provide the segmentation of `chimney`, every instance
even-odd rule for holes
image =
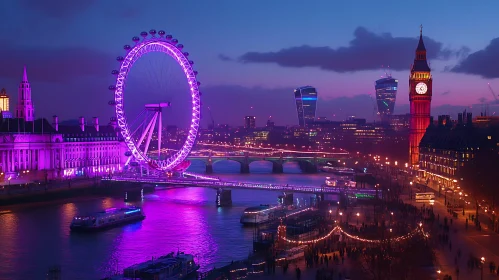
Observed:
[[[96,131],[99,132],[99,124],[98,117],[93,117],[94,126]]]
[[[58,131],[59,125],[58,121],[58,117],[59,116],[55,115],[53,117],[53,122],[52,124],[54,128],[56,131],[57,133]]]
[[[80,127],[82,132],[86,131],[85,130],[85,119],[84,117],[80,117],[79,120]]]

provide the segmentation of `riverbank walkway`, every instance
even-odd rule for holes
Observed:
[[[436,246],[436,267],[441,271],[440,275],[451,275],[452,279],[467,280],[477,280],[482,279],[486,280],[493,279],[499,279],[499,275],[497,272],[499,261],[499,235],[491,231],[484,227],[479,231],[470,220],[468,223],[468,227],[466,227],[467,212],[463,217],[462,213],[458,213],[457,218],[447,212],[443,197],[437,197],[433,206],[432,206],[434,214],[439,217],[439,223],[443,224],[444,218],[447,218],[449,226],[448,238],[450,242],[444,242]],[[485,262],[483,266],[483,279],[482,276],[482,269],[480,268],[469,266],[470,255],[479,259],[485,257]],[[409,195],[403,195],[402,198],[405,203],[410,203],[419,207],[423,207],[423,203],[417,203],[413,200],[409,200]],[[497,265],[493,274],[490,270],[490,262],[494,262]],[[430,206],[426,203],[426,207]]]

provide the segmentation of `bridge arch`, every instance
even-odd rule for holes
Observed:
[[[290,158],[288,159],[283,159],[283,164],[293,163],[297,163],[300,169],[303,173],[316,173],[318,169],[316,164],[312,160],[306,159]]]
[[[258,173],[283,173],[283,165],[279,162],[275,160],[261,159],[259,160],[252,160],[249,165],[251,171],[251,167],[253,164],[253,170],[254,170]],[[264,163],[265,167],[259,169],[263,171],[256,171],[258,170],[254,163]],[[264,171],[268,170],[268,172]]]
[[[238,166],[239,168],[240,173],[249,173],[249,164],[245,164],[245,163],[238,160],[233,159],[229,158],[219,158],[217,159],[213,159],[212,162],[212,170],[216,170],[215,169],[217,165],[219,167],[217,169],[221,166],[220,163],[226,163],[228,164],[227,169],[223,170],[224,172],[221,173],[232,173],[229,171],[236,170]]]

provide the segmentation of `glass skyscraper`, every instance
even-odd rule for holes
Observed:
[[[398,80],[393,78],[390,75],[389,77],[377,80],[375,85],[376,93],[376,98],[378,111],[378,115],[380,116],[382,122],[390,122],[390,116],[393,114],[396,98],[398,86]]]
[[[297,108],[298,120],[300,126],[305,126],[311,124],[315,121],[316,110],[317,104],[317,92],[315,88],[310,86],[303,86],[305,87],[300,87],[294,90],[295,99]]]

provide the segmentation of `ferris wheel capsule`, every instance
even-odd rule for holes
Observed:
[[[162,36],[161,37],[165,35],[167,33],[163,30],[159,30],[161,31],[158,31],[158,35]]]
[[[110,85],[108,88],[109,90],[114,91],[116,90],[116,86],[114,85]]]
[[[115,59],[120,62],[124,61],[124,58],[121,56],[119,56]]]
[[[168,40],[170,40],[174,37],[171,35],[166,35],[166,37],[164,37]]]
[[[119,73],[119,71],[117,70],[112,70],[111,73],[113,75],[118,75]]]
[[[144,38],[148,36],[148,33],[144,31],[140,33],[140,37],[141,36]]]
[[[193,71],[194,75],[198,75],[198,71]]]
[[[125,45],[124,48],[125,50],[129,51],[131,48],[131,46],[129,45]]]
[[[175,47],[177,47],[177,49],[182,50],[184,46],[182,45],[184,44],[179,44]]]
[[[178,40],[177,39],[173,39],[170,41],[174,44],[177,44],[178,42]]]
[[[149,32],[150,35],[154,36],[156,34],[156,30],[155,29],[151,29]]]
[[[108,105],[113,106],[117,105],[115,104],[117,103],[113,100],[112,100],[108,102]]]
[[[135,35],[132,39],[132,41],[138,43],[136,42],[140,41],[140,38],[136,36]]]
[[[192,65],[195,63],[191,60],[189,60],[189,64]]]
[[[188,57],[189,55],[189,53],[187,52],[182,53],[184,54],[184,56]]]

